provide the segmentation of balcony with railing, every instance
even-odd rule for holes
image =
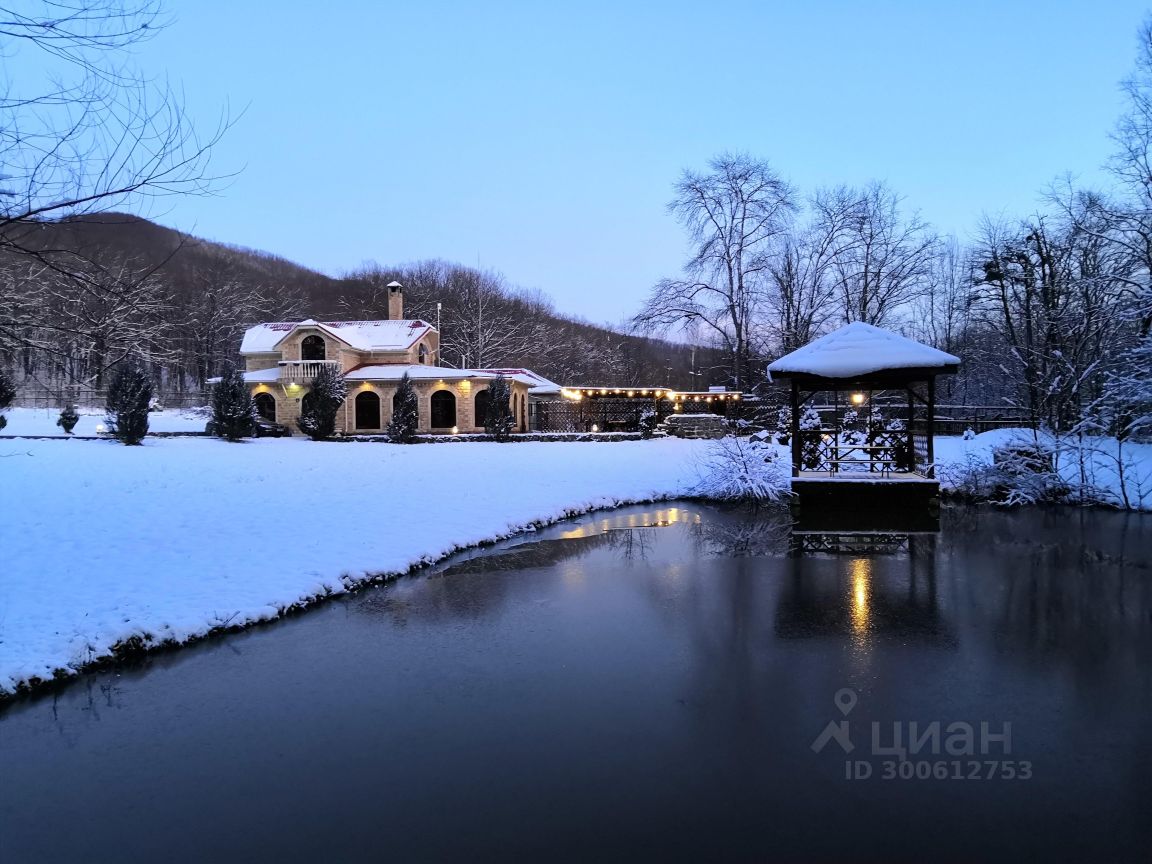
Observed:
[[[280,372],[279,377],[281,382],[288,383],[307,384],[324,368],[340,370],[340,361],[294,360],[292,361],[280,361],[278,365]]]

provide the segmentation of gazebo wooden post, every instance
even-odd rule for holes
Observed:
[[[911,381],[906,384],[907,404],[908,409],[906,423],[907,457],[908,461],[907,465],[908,471],[916,471],[916,457],[914,431],[914,413],[915,409],[913,385]]]
[[[791,427],[792,449],[792,477],[799,477],[802,457],[802,448],[800,439],[799,390],[797,381],[794,377],[791,381]]]
[[[928,414],[927,421],[927,477],[933,480],[935,475],[934,464],[935,384],[935,378],[931,376],[927,379],[927,410]]]

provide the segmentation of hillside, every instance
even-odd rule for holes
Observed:
[[[242,327],[259,320],[313,317],[323,319],[386,318],[388,309],[381,287],[396,278],[406,286],[406,316],[435,321],[439,302],[445,364],[457,366],[525,366],[566,384],[656,384],[686,388],[708,385],[715,355],[710,350],[625,334],[556,312],[546,294],[525,292],[505,283],[499,275],[440,261],[374,268],[335,279],[266,252],[204,240],[132,215],[104,214],[20,227],[19,244],[76,269],[96,267],[101,276],[128,263],[136,281],[161,292],[165,327],[149,327],[150,357],[164,367],[163,385],[174,390],[195,390],[237,351]],[[68,346],[79,355],[69,365],[47,356],[32,377],[44,384],[81,376],[98,387],[109,359],[106,334],[87,332],[78,342],[100,343],[100,356],[93,358],[89,345]],[[32,337],[0,333],[9,354]],[[122,340],[137,338],[128,332],[113,335]],[[83,326],[93,329],[88,314]]]

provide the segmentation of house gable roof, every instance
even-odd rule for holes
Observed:
[[[240,354],[268,353],[277,351],[280,344],[300,327],[315,327],[354,349],[362,351],[405,351],[434,329],[429,323],[418,320],[353,321],[319,322],[311,319],[299,322],[273,322],[258,324],[245,331],[240,350]]]

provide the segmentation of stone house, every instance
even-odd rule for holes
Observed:
[[[391,419],[395,395],[402,377],[407,372],[419,397],[419,432],[448,434],[482,432],[488,399],[488,386],[500,374],[510,383],[512,411],[517,432],[528,431],[528,396],[560,391],[558,386],[525,369],[455,369],[438,366],[439,333],[430,323],[403,319],[403,287],[394,281],[389,287],[389,316],[388,320],[319,322],[315,320],[258,324],[245,331],[240,351],[245,363],[245,380],[250,384],[259,414],[298,432],[296,423],[309,398],[311,380],[323,366],[335,367],[344,374],[349,393],[337,417],[337,429],[345,434],[369,434],[383,431]]]

